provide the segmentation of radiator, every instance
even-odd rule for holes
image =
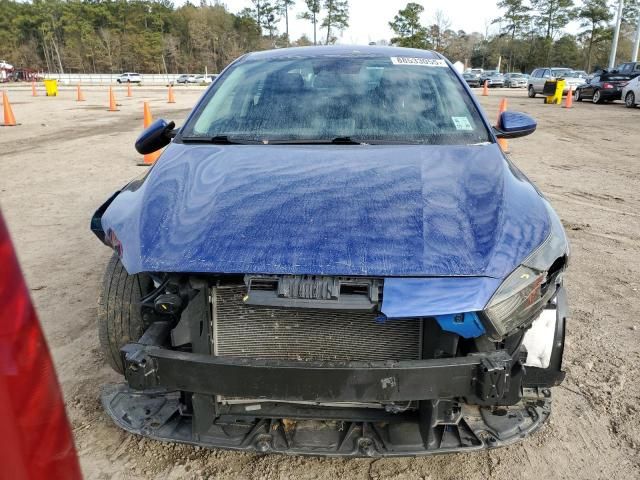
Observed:
[[[319,360],[326,361],[360,361],[415,360],[421,357],[422,320],[417,319],[395,319],[382,322],[376,320],[379,314],[372,312],[335,310],[289,309],[247,305],[242,302],[247,289],[243,286],[218,286],[212,290],[213,353],[220,356],[307,361]]]

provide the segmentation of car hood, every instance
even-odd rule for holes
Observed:
[[[149,272],[240,273],[393,276],[480,276],[503,278],[548,236],[549,220],[542,198],[525,177],[509,164],[495,144],[464,146],[299,146],[251,145],[228,146],[171,144],[142,182],[134,182],[115,197],[100,219],[107,243],[118,249],[128,273]]]

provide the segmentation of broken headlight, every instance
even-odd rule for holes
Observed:
[[[557,285],[561,283],[561,274],[565,267],[569,254],[569,245],[563,228],[559,218],[546,201],[545,201],[551,224],[551,231],[547,239],[504,280],[485,308],[484,313],[490,324],[489,333],[494,340],[500,340],[506,335],[521,327],[526,326],[533,321],[556,292]]]

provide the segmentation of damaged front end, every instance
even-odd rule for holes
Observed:
[[[538,429],[550,415],[550,388],[563,381],[561,366],[567,308],[562,279],[569,247],[559,219],[532,185],[504,159],[497,145],[451,146],[386,146],[324,149],[311,146],[191,145],[171,144],[143,182],[128,185],[95,214],[91,229],[118,254],[116,271],[129,274],[116,285],[138,285],[132,278],[141,275],[149,287],[128,304],[129,312],[140,309],[140,331],[107,349],[118,371],[123,371],[127,384],[107,388],[102,398],[106,410],[121,428],[154,438],[222,448],[310,455],[361,456],[418,455],[506,446]],[[120,311],[113,315],[117,330],[122,330]]]
[[[140,339],[121,348],[127,385],[112,386],[103,391],[103,406],[116,423],[126,430],[158,439],[232,449],[330,456],[384,456],[429,454],[497,447],[512,443],[538,429],[550,415],[550,387],[562,381],[561,363],[567,300],[557,272],[543,293],[546,299],[527,326],[545,323],[535,340],[527,339],[524,327],[497,341],[483,327],[489,324],[481,311],[449,315],[428,315],[402,318],[385,315],[385,295],[396,297],[381,278],[272,275],[222,276],[154,276],[156,288],[145,297],[141,308],[147,312],[148,327]],[[528,359],[527,345],[536,344],[536,359]]]

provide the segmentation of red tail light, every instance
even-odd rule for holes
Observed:
[[[616,87],[613,84],[609,83],[604,83],[603,86],[604,89],[612,89]]]
[[[81,475],[73,440],[55,370],[33,306],[19,267],[3,218],[0,213],[0,352],[0,437],[2,444],[0,451],[1,477],[14,480],[49,478],[79,480]]]

